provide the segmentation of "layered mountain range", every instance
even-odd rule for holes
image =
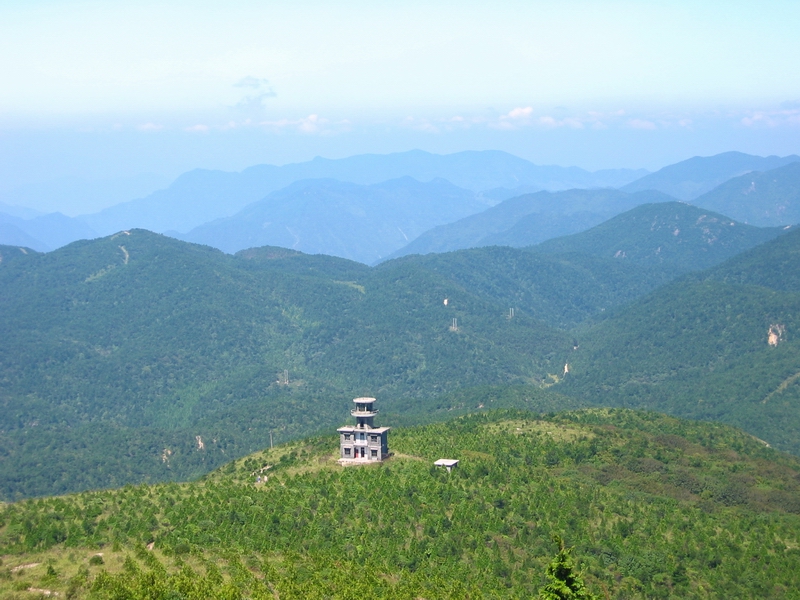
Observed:
[[[238,173],[198,170],[181,175],[169,187],[82,217],[67,217],[58,213],[43,215],[16,206],[0,205],[0,243],[22,245],[46,252],[78,239],[88,239],[138,227],[208,244],[229,252],[264,244],[287,246],[306,252],[320,252],[371,263],[393,256],[498,244],[521,247],[561,235],[580,232],[638,204],[680,198],[747,223],[768,226],[794,224],[797,200],[791,194],[797,175],[790,165],[797,164],[798,156],[764,158],[737,153],[689,159],[653,173],[621,169],[591,173],[577,168],[538,166],[503,152],[465,152],[444,156],[417,151],[386,155],[363,155],[337,160],[316,159],[308,162],[282,166],[258,165]],[[757,176],[716,189],[731,178],[761,171],[756,194],[751,193]]]

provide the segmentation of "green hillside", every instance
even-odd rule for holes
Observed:
[[[718,211],[744,222],[760,226],[786,226],[800,223],[800,162],[793,162],[779,168],[749,173],[729,180],[703,195],[695,199],[693,203],[704,208]]]
[[[800,281],[797,268],[800,251],[800,231],[793,231],[711,269],[682,279],[610,315],[605,321],[579,335],[580,346],[571,360],[570,377],[558,391],[599,404],[648,408],[688,417],[732,423],[784,450],[800,454],[800,324]]]
[[[608,309],[631,302],[674,278],[672,269],[652,268],[634,263],[616,260],[612,257],[597,257],[575,252],[555,255],[536,253],[510,247],[492,246],[439,254],[415,255],[384,263],[376,268],[378,273],[391,272],[399,267],[412,268],[418,273],[429,273],[441,281],[450,282],[490,301],[502,303],[507,313],[514,307],[516,316],[526,315],[558,327],[568,329],[599,315]]]
[[[385,413],[409,425],[490,407],[475,397],[490,388],[496,405],[550,410],[601,404],[646,406],[680,415],[735,423],[782,449],[799,452],[795,405],[797,284],[795,231],[709,271],[658,290],[701,244],[696,241],[681,249],[671,267],[576,253],[554,255],[494,247],[389,261],[375,268],[342,259],[270,247],[245,250],[235,256],[139,230],[76,244],[48,254],[23,254],[15,248],[0,268],[0,312],[11,317],[0,322],[0,497],[11,499],[144,482],[191,479],[258,448],[332,428],[344,421],[348,399],[363,395],[380,397]],[[563,392],[569,399],[543,392],[541,388]],[[766,344],[771,328],[779,345]]]
[[[23,501],[0,508],[0,592],[11,598],[30,589],[76,598],[305,598],[532,598],[547,583],[546,569],[558,548],[552,537],[559,536],[570,545],[587,588],[599,598],[795,598],[800,585],[800,461],[768,448],[750,436],[724,426],[676,420],[655,414],[620,410],[594,410],[543,416],[525,412],[495,412],[413,429],[394,429],[389,440],[395,456],[380,466],[342,468],[335,463],[336,440],[328,435],[262,451],[234,462],[196,483],[142,486],[56,498]],[[458,458],[461,465],[450,474],[431,465],[442,456]]]
[[[586,231],[576,234],[546,241],[529,249],[533,251],[552,254],[570,252],[578,252],[651,266],[659,265],[659,272],[682,273],[712,267],[748,249],[772,239],[785,232],[784,228],[760,228],[736,222],[722,215],[679,202],[668,202],[639,206]]]
[[[236,257],[139,230],[94,241],[76,243],[55,252],[10,262],[0,269],[0,313],[14,317],[0,322],[0,456],[0,494],[6,497],[47,494],[140,481],[190,478],[266,444],[271,432],[277,441],[300,436],[337,424],[346,416],[344,400],[369,393],[391,400],[435,396],[455,389],[477,385],[542,382],[560,371],[569,341],[565,335],[523,314],[509,322],[506,307],[407,264],[376,271],[338,258],[286,255],[276,260],[274,250],[253,251]],[[289,371],[289,385],[283,383],[284,369]]]
[[[27,247],[23,247],[4,245],[0,244],[0,267],[9,264],[10,261],[23,258],[27,256],[39,254],[38,252]]]

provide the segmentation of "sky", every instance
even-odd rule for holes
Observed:
[[[591,170],[622,167],[654,169],[693,156],[736,150],[762,155],[800,152],[800,2],[675,1],[448,2],[316,1],[89,1],[0,0],[0,190],[57,178],[114,179],[150,174],[169,178],[196,167],[238,170],[257,163],[285,164],[323,156],[334,158],[367,152],[392,152],[418,148],[438,153],[488,149],[504,150],[540,164],[577,165]]]

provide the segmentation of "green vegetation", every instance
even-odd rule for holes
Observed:
[[[579,336],[581,346],[573,354],[571,376],[558,391],[597,404],[647,408],[687,417],[732,423],[786,451],[800,454],[800,340],[796,333],[800,328],[800,281],[796,262],[800,247],[800,231],[793,231],[708,271],[691,276],[667,286],[626,308],[617,310],[603,322]]]
[[[555,535],[555,539],[559,544],[560,548],[559,552],[547,568],[548,584],[541,589],[539,595],[540,600],[599,600],[599,597],[588,591],[579,573],[576,572],[576,568],[571,553],[573,548],[566,548],[560,538]]]
[[[551,255],[497,247],[399,259],[371,268],[347,260],[266,247],[230,255],[138,230],[98,240],[76,243],[50,254],[23,254],[15,248],[0,269],[0,310],[11,317],[0,322],[0,498],[13,499],[145,482],[195,479],[225,462],[269,445],[331,428],[345,421],[350,398],[376,395],[395,424],[416,424],[492,407],[517,407],[553,411],[590,405],[636,406],[736,424],[782,449],[800,453],[797,356],[795,335],[798,303],[797,236],[793,231],[711,270],[651,292],[676,270],[575,253]],[[779,344],[773,347],[765,343],[772,327]],[[681,270],[693,253],[680,254]],[[493,404],[480,400],[488,389]]]
[[[561,371],[570,337],[524,314],[508,320],[508,307],[408,263],[374,270],[342,259],[287,254],[268,249],[234,256],[138,230],[89,242],[79,242],[52,253],[10,262],[0,270],[0,313],[14,317],[0,322],[0,479],[0,496],[7,498],[52,494],[143,481],[188,479],[268,444],[271,431],[278,442],[342,423],[351,397],[377,394],[391,411],[393,402],[430,398],[461,388],[492,384],[540,384]],[[289,385],[282,383],[284,370],[289,371]],[[455,317],[459,330],[449,330]]]
[[[797,161],[775,169],[749,173],[731,179],[693,201],[696,205],[719,211],[745,222],[761,226],[780,226],[800,223],[800,161]]]
[[[587,231],[546,241],[529,249],[533,251],[554,254],[577,252],[650,266],[649,272],[661,276],[661,283],[665,282],[667,277],[712,267],[748,249],[775,238],[786,231],[782,228],[760,228],[736,222],[722,215],[679,202],[642,205],[615,217]],[[659,266],[658,270],[653,273],[652,266]]]
[[[19,259],[22,259],[28,256],[34,256],[40,253],[36,252],[36,251],[26,247],[21,247],[4,245],[0,244],[0,267],[7,265],[12,261]]]
[[[196,483],[145,485],[65,497],[28,500],[5,506],[0,513],[0,593],[31,588],[54,590],[73,598],[172,597],[326,598],[333,597],[440,598],[533,597],[566,580],[576,593],[582,577],[588,594],[618,598],[793,598],[800,587],[800,463],[727,426],[683,421],[651,413],[596,409],[545,416],[516,411],[485,412],[447,422],[391,432],[392,459],[378,466],[343,468],[335,464],[336,439],[330,436],[307,439],[238,459]],[[460,458],[460,466],[451,473],[431,466],[441,456]],[[575,565],[554,546],[554,534],[574,548]]]
[[[429,273],[441,281],[451,282],[490,302],[501,303],[508,314],[509,308],[514,308],[517,315],[527,315],[557,327],[568,329],[585,322],[607,310],[633,301],[672,279],[675,274],[666,270],[656,270],[635,264],[623,263],[610,257],[598,257],[577,253],[552,255],[534,253],[508,247],[495,246],[438,254],[404,257],[377,267],[379,273],[386,269],[391,272],[401,267],[414,270],[416,274]]]

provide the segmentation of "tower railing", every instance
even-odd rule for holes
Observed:
[[[350,411],[351,416],[359,416],[363,417],[374,416],[378,413],[378,409],[372,409],[362,410],[357,408]]]

